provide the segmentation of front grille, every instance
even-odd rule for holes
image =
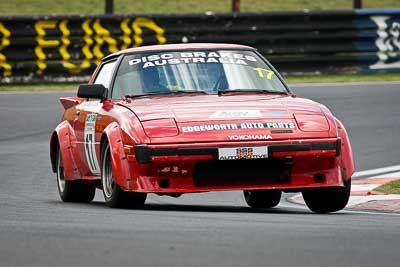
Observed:
[[[252,159],[232,160],[222,161],[218,160],[208,161],[200,161],[196,163],[194,171],[194,180],[195,186],[240,186],[255,185],[276,184],[289,183],[292,164],[292,159],[277,159],[271,158],[269,159]]]

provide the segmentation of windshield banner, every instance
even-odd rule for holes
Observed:
[[[198,63],[215,63],[226,64],[247,65],[257,67],[257,63],[258,59],[252,55],[248,55],[244,52],[245,53],[239,53],[235,51],[197,51],[195,52],[174,52],[170,53],[154,54],[146,56],[140,55],[136,56],[132,56],[133,58],[128,61],[129,66],[141,68],[145,69],[151,67],[167,65],[185,64]]]

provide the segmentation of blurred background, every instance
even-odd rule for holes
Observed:
[[[148,45],[174,43],[237,43],[255,47],[270,60],[273,65],[283,74],[290,83],[360,81],[400,81],[400,0],[287,0],[283,1],[261,0],[100,0],[77,0],[61,1],[39,0],[34,1],[22,0],[13,1],[0,1],[0,86],[0,90],[13,90],[23,88],[15,85],[50,84],[55,82],[60,89],[72,89],[68,84],[87,81],[94,69],[105,55],[127,48]]]
[[[170,266],[174,267],[199,266],[241,267],[246,266],[280,266],[335,267],[340,266],[399,267],[399,216],[394,214],[354,212],[350,210],[331,215],[312,215],[302,207],[288,202],[285,194],[279,208],[255,211],[246,207],[241,192],[226,192],[185,195],[177,199],[150,195],[146,207],[140,210],[116,210],[106,208],[100,190],[92,204],[60,203],[55,176],[51,171],[49,159],[49,138],[64,111],[57,98],[75,96],[79,83],[84,83],[104,56],[124,48],[156,44],[199,42],[236,43],[254,46],[282,72],[294,93],[326,105],[346,126],[353,147],[359,184],[354,183],[355,201],[362,199],[365,193],[373,211],[400,207],[400,203],[387,202],[382,195],[370,194],[372,188],[366,179],[371,177],[400,178],[399,105],[400,89],[400,0],[134,0],[0,0],[0,180],[0,265],[9,267],[32,266]],[[383,193],[400,194],[399,180],[387,187]]]

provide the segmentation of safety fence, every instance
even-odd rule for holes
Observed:
[[[351,10],[347,11],[313,11],[274,13],[185,14],[175,15],[109,15],[87,16],[30,16],[0,17],[0,82],[68,81],[85,80],[104,56],[122,49],[144,45],[172,43],[200,42],[233,43],[244,44],[256,47],[264,55],[283,73],[321,73],[387,71],[400,71],[400,10]]]

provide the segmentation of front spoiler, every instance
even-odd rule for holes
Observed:
[[[123,190],[138,192],[157,193],[181,193],[215,191],[275,189],[284,190],[301,190],[307,188],[343,186],[343,180],[341,174],[340,158],[342,151],[342,140],[338,138],[320,138],[316,139],[279,140],[250,142],[180,143],[168,144],[141,144],[134,146],[126,146],[126,150],[130,152],[127,157],[132,173],[128,188],[123,187]],[[222,179],[218,173],[213,179],[211,174],[206,178],[197,170],[208,170],[208,167],[200,167],[196,170],[196,166],[205,162],[219,162],[218,148],[231,147],[255,147],[258,146],[268,146],[268,159],[286,159],[292,162],[288,179],[284,181],[274,181],[274,176],[257,179],[256,175],[243,175],[243,178],[235,178],[225,177],[223,182],[215,184],[214,181]],[[241,169],[252,174],[256,170],[249,166]],[[325,179],[316,182],[315,175],[323,175]],[[206,183],[201,183],[205,178],[209,179]],[[233,162],[241,160],[229,160]]]

